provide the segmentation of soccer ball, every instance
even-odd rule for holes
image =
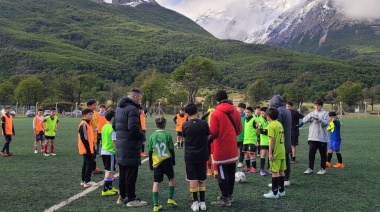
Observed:
[[[246,177],[244,173],[242,172],[236,172],[235,175],[235,182],[240,183],[241,183],[246,181]]]

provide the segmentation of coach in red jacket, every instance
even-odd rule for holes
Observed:
[[[242,131],[242,127],[240,113],[235,108],[232,103],[228,98],[227,93],[223,90],[219,90],[216,94],[216,98],[218,105],[215,110],[211,115],[210,122],[210,132],[213,139],[213,158],[214,162],[218,167],[218,183],[222,194],[219,196],[217,201],[210,203],[214,206],[230,206],[232,201],[232,196],[234,188],[236,167],[236,163],[238,159],[237,140],[237,136]]]

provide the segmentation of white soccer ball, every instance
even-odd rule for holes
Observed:
[[[236,172],[235,175],[235,182],[240,183],[241,183],[246,181],[246,177],[244,173],[242,172]]]

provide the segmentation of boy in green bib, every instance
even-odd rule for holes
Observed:
[[[267,121],[266,110],[269,108],[265,107],[261,107],[261,111],[260,114],[261,114],[258,119],[258,127],[260,131],[260,147],[261,145],[260,154],[260,175],[262,176],[266,176],[266,173],[264,169],[265,165],[265,161],[268,154],[269,147],[268,130],[269,122]],[[269,161],[268,163],[268,170],[269,168]]]
[[[41,124],[41,125],[45,132],[45,137],[44,152],[44,156],[49,156],[49,154],[47,154],[47,147],[50,141],[50,154],[51,156],[55,156],[56,155],[54,152],[54,142],[56,134],[56,132],[58,129],[58,122],[59,122],[58,118],[55,114],[56,112],[56,108],[52,107],[54,108],[50,108],[50,115],[45,117]]]
[[[246,165],[242,171],[244,172],[255,173],[257,172],[256,165],[256,155],[257,133],[258,135],[257,126],[257,120],[256,116],[253,115],[253,108],[251,107],[247,107],[245,113],[246,111],[246,120],[244,126],[244,133],[243,148],[243,152],[245,152],[245,157]],[[252,163],[252,168],[251,166]]]

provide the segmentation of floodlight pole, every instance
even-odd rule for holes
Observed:
[[[17,115],[18,101],[16,104],[15,113]]]
[[[37,109],[38,105],[39,102],[36,102],[36,104],[35,111],[39,110]]]
[[[58,106],[58,102],[56,102],[55,108],[58,112],[57,104]]]
[[[365,119],[367,118],[367,104],[364,100],[364,104],[365,106],[364,107]]]

